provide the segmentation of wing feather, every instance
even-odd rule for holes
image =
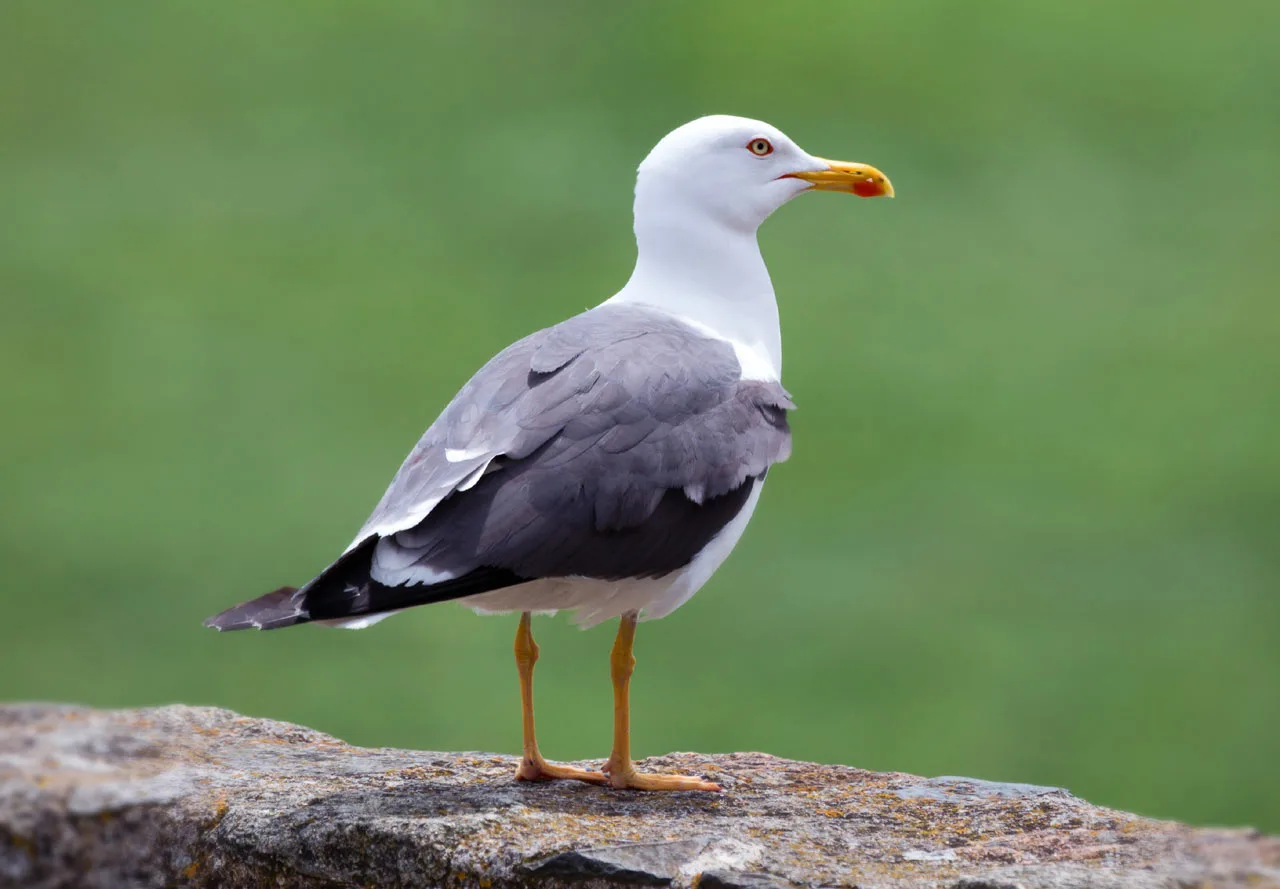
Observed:
[[[379,582],[406,582],[423,568],[459,576],[482,567],[502,567],[525,577],[576,575],[614,577],[667,572],[688,562],[740,508],[752,480],[788,455],[791,441],[785,413],[794,405],[776,382],[744,381],[733,348],[653,309],[605,305],[512,345],[478,373],[420,441],[362,533],[377,532]],[[485,449],[484,455],[444,467],[437,453],[443,441],[469,453]]]

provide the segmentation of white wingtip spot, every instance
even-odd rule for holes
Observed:
[[[368,628],[390,616],[400,613],[402,609],[368,615],[364,615],[354,618],[316,621],[324,626],[333,628],[355,630]]]
[[[448,462],[454,463],[461,462],[482,456],[488,452],[488,448],[484,447],[475,447],[463,449],[446,448],[445,453],[445,457]]]

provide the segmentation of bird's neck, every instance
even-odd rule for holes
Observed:
[[[638,252],[635,268],[625,287],[608,302],[644,304],[661,309],[756,352],[769,366],[762,375],[781,378],[781,339],[778,309],[770,277],[759,250],[755,228],[735,228],[672,208],[664,213],[661,208],[644,207],[638,198],[635,230]]]

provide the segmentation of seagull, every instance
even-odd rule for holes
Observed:
[[[662,138],[638,167],[634,198],[635,267],[624,287],[602,304],[509,345],[474,374],[422,436],[345,552],[304,586],[282,588],[212,616],[205,625],[219,630],[274,629],[307,622],[361,629],[409,607],[456,599],[481,614],[520,613],[514,648],[521,694],[523,755],[515,777],[522,782],[567,779],[644,791],[718,791],[719,785],[694,777],[639,773],[631,759],[629,693],[637,621],[668,616],[706,583],[736,545],[756,507],[769,467],[789,457],[791,397],[781,385],[781,336],[775,292],[757,243],[757,229],[772,212],[806,191],[835,191],[866,197],[894,196],[890,179],[871,165],[815,158],[773,126],[757,120],[715,114],[686,123]],[[584,628],[615,617],[620,623],[609,661],[615,704],[613,752],[599,772],[552,764],[538,751],[533,716],[533,670],[540,651],[531,633],[531,615],[570,609]]]

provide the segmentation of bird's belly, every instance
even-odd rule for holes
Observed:
[[[757,479],[742,509],[685,567],[659,578],[634,578],[611,581],[579,577],[547,578],[460,599],[462,604],[481,614],[489,614],[528,611],[551,613],[561,610],[575,610],[574,622],[585,628],[632,611],[643,612],[642,619],[646,620],[664,617],[689,600],[706,582],[726,559],[742,535],[758,502],[763,482]]]

